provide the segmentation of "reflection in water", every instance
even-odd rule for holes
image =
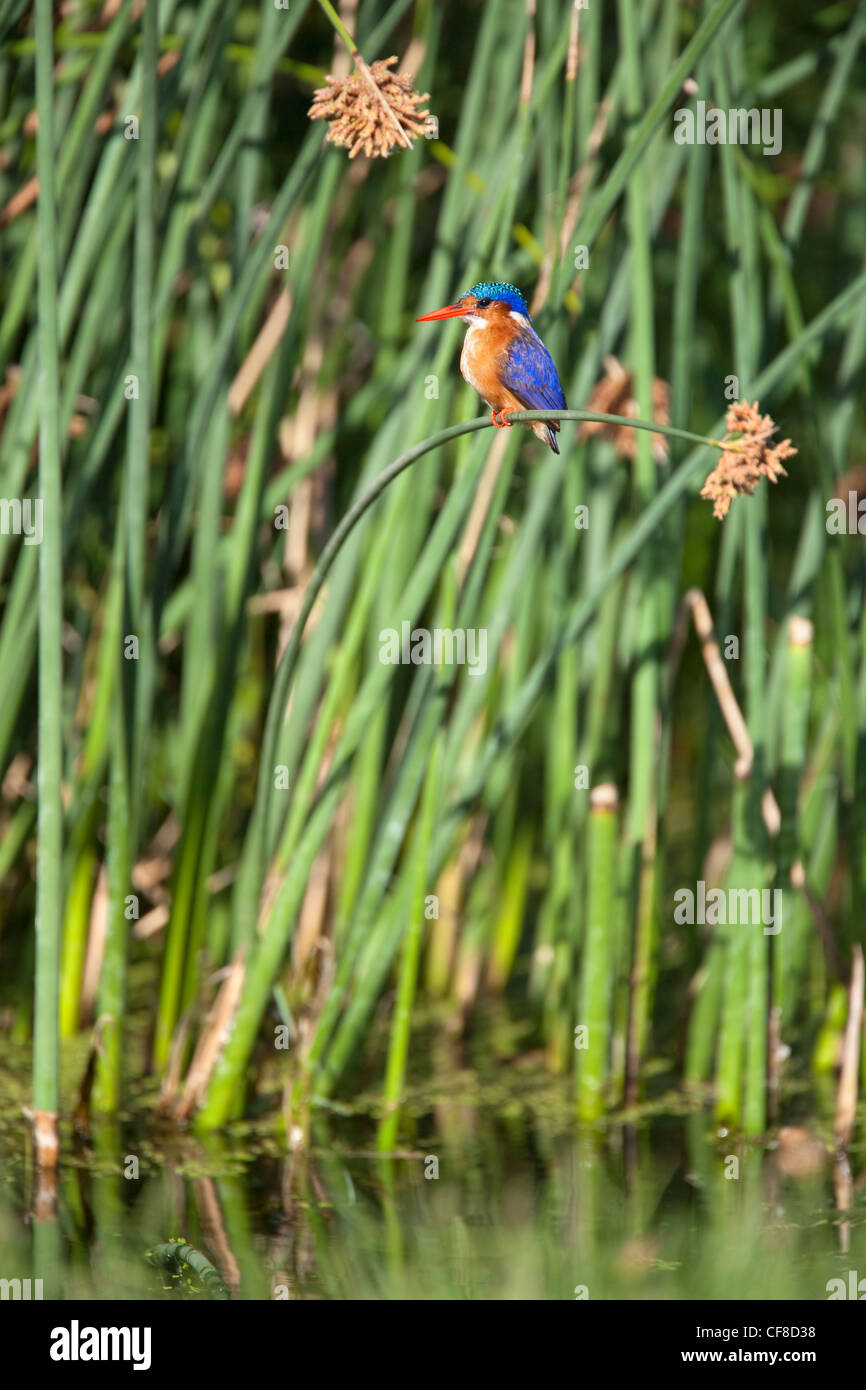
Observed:
[[[577,1133],[560,1118],[490,1113],[472,1106],[440,1103],[426,1125],[439,1136],[393,1158],[375,1155],[369,1122],[315,1115],[311,1150],[286,1153],[271,1135],[245,1134],[242,1146],[175,1137],[158,1145],[108,1127],[95,1129],[87,1147],[61,1169],[57,1220],[31,1220],[23,1162],[6,1163],[0,1198],[0,1279],[42,1279],[45,1299],[206,1298],[206,1285],[191,1267],[153,1268],[146,1253],[178,1237],[200,1252],[200,1271],[212,1265],[234,1298],[507,1299],[695,1299],[826,1299],[828,1280],[866,1276],[866,1201],[863,1178],[841,1164],[813,1131],[789,1126],[767,1150],[713,1135],[706,1110]],[[1,1141],[6,1155],[15,1136],[7,1127]]]

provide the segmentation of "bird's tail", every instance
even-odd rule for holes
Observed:
[[[556,435],[560,427],[559,421],[535,421],[530,423],[530,427],[538,439],[549,446],[558,455],[559,451]]]

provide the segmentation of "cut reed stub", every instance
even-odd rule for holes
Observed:
[[[56,1222],[58,1218],[58,1166],[46,1167],[37,1167],[35,1171],[31,1204],[31,1217],[34,1224],[46,1224]]]
[[[803,648],[812,646],[814,636],[814,627],[812,622],[808,619],[798,615],[794,615],[789,619],[788,628],[789,643],[793,646]]]
[[[33,1133],[36,1164],[40,1169],[52,1169],[57,1167],[59,1156],[58,1115],[52,1111],[33,1109],[25,1109],[24,1114],[31,1123]]]
[[[614,783],[603,783],[592,788],[590,794],[590,803],[591,811],[597,814],[614,814],[618,807],[618,789]]]

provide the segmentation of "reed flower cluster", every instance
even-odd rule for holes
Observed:
[[[713,501],[714,514],[719,520],[725,517],[735,496],[754,492],[763,476],[775,483],[780,476],[788,476],[782,462],[797,453],[788,438],[770,447],[770,441],[777,428],[771,417],[759,413],[757,400],[753,405],[745,401],[736,401],[731,405],[726,418],[726,434],[720,442],[723,452],[718,463],[706,480],[700,496]]]
[[[315,90],[313,103],[308,113],[311,119],[326,119],[329,123],[327,140],[338,146],[348,148],[351,160],[361,153],[373,157],[387,157],[396,143],[411,148],[412,139],[424,134],[429,111],[420,108],[430,97],[414,91],[412,78],[407,74],[396,74],[390,70],[397,61],[396,56],[367,65],[356,52],[356,69],[348,78],[340,79],[328,76],[328,86]]]

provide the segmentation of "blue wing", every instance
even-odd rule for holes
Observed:
[[[525,409],[546,409],[567,408],[565,399],[555,364],[540,338],[529,328],[513,340],[503,357],[500,369],[500,379],[523,404]]]

